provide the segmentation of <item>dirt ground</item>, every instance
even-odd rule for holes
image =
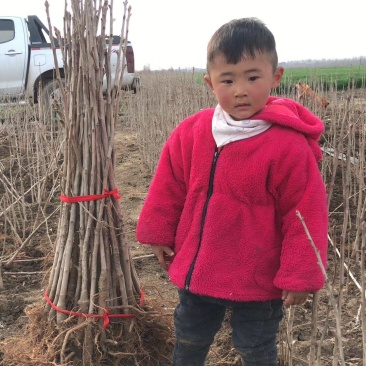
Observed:
[[[122,208],[126,231],[141,284],[147,296],[155,301],[163,308],[168,317],[172,317],[177,300],[176,290],[170,283],[167,275],[159,266],[147,247],[139,245],[136,241],[134,232],[139,213],[151,179],[149,172],[142,159],[136,134],[122,123],[118,126],[117,141],[117,177],[118,187],[122,197]],[[27,318],[24,312],[26,306],[43,301],[43,292],[46,285],[44,278],[52,260],[43,245],[48,242],[41,237],[45,234],[40,233],[18,259],[13,268],[3,270],[3,280],[5,289],[0,292],[0,342],[10,337],[21,334],[27,322]],[[345,351],[346,365],[362,365],[362,335],[357,318],[359,307],[359,293],[355,286],[350,285],[345,293],[347,306],[343,308],[342,332]],[[296,308],[295,314],[293,348],[294,360],[293,365],[306,365],[310,346],[311,318],[311,299],[302,307]],[[208,365],[240,365],[237,358],[229,343],[229,330],[226,319],[223,328],[218,334],[209,356]],[[335,338],[335,323],[331,321],[331,327],[325,332],[322,353],[323,366],[332,365],[332,361]],[[320,294],[319,311],[320,316],[319,329],[323,328],[329,301],[326,288]],[[53,233],[56,233],[57,219],[53,224]],[[330,269],[332,265],[332,253],[330,253]],[[0,346],[0,361],[2,359]],[[221,351],[226,348],[225,352]]]

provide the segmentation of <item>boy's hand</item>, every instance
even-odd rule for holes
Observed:
[[[150,245],[151,249],[153,253],[157,258],[161,266],[166,270],[168,270],[169,265],[173,258],[175,253],[174,252],[170,247],[166,246],[156,246]]]
[[[282,293],[282,297],[283,303],[287,308],[291,305],[300,305],[304,303],[308,297],[309,293],[310,292],[299,292],[283,290]]]

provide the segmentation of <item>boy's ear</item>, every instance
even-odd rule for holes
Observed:
[[[208,85],[213,92],[213,85],[209,75],[207,74],[204,75],[204,80]]]
[[[273,79],[273,83],[272,88],[274,89],[278,87],[281,81],[282,77],[284,73],[284,68],[282,67],[277,67],[276,71],[275,71]]]

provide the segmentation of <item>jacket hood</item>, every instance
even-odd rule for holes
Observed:
[[[324,125],[321,119],[313,114],[301,104],[290,99],[282,98],[270,97],[265,107],[251,118],[253,120],[263,120],[299,131],[307,138],[308,142],[312,149],[317,161],[322,160],[322,152],[318,143],[320,137],[324,130]]]

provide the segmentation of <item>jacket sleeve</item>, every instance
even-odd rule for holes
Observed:
[[[156,171],[150,185],[147,196],[142,208],[138,221],[136,231],[136,237],[139,242],[143,244],[174,246],[174,240],[177,227],[184,204],[186,195],[186,185],[184,177],[183,160],[180,139],[177,133],[173,132],[163,147]]]
[[[298,141],[293,141],[292,146],[282,158],[273,172],[274,194],[276,199],[283,239],[280,266],[273,283],[282,290],[315,292],[321,289],[326,281],[314,250],[296,213],[298,211],[303,218],[315,245],[320,253],[322,264],[326,269],[328,238],[328,218],[327,201],[325,187],[315,157],[311,148],[303,138],[299,137]]]

